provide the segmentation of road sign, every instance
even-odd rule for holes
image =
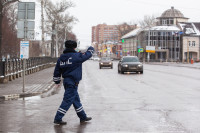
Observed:
[[[29,41],[20,41],[20,59],[28,59],[29,57]]]
[[[139,48],[138,51],[138,53],[143,52],[143,48]]]
[[[26,19],[35,19],[35,2],[19,2],[18,5],[18,20],[23,19],[23,20]]]
[[[18,30],[17,33],[17,38],[23,38],[30,39],[34,39],[35,35],[35,34],[34,30],[30,30],[26,32],[26,35],[25,32],[22,30]]]
[[[155,46],[146,46],[146,52],[153,53],[155,53]]]
[[[18,7],[18,14],[17,29],[18,29],[17,32],[17,37],[19,38],[30,39],[34,39],[35,31],[34,33],[35,23],[34,21],[35,17],[35,2],[19,2]]]
[[[17,21],[17,28],[21,30],[24,29],[25,26],[27,27],[27,31],[28,30],[34,30],[35,28],[35,22],[33,21],[27,21],[27,26],[25,24],[25,21],[21,20]]]

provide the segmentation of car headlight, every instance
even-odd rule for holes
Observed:
[[[112,64],[112,62],[108,63],[111,64]]]
[[[103,63],[99,63],[102,64],[103,66]]]
[[[128,67],[128,65],[123,65],[123,67]]]
[[[141,63],[139,66],[138,64],[138,67],[142,67]]]

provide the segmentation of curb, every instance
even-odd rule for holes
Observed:
[[[195,67],[187,66],[183,66],[177,65],[179,66],[175,65],[165,64],[150,64],[149,62],[149,65],[156,65],[169,66],[180,67],[184,67],[196,69],[200,69],[200,67]]]
[[[0,96],[0,100],[11,100],[21,98],[34,96],[42,94],[47,92],[52,89],[55,84],[53,83],[55,82],[50,82],[52,83],[48,86],[49,87],[45,89],[41,92],[37,92],[27,93],[13,94],[6,95]]]

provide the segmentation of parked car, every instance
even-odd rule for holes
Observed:
[[[124,72],[134,72],[143,74],[143,65],[140,61],[139,63],[139,60],[137,56],[124,56],[126,57],[121,57],[123,58],[119,61],[118,66],[118,73],[120,73],[124,74]]]
[[[101,69],[103,67],[111,67],[109,68],[113,69],[113,63],[111,58],[109,57],[102,57],[100,61],[99,62],[99,68]]]

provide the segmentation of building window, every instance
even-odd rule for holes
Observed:
[[[177,54],[177,59],[179,59],[179,52],[175,53]]]
[[[163,44],[162,49],[166,49],[166,42],[164,40],[163,42],[162,46]]]
[[[150,46],[152,46],[152,41],[150,41]]]
[[[170,20],[170,24],[174,24],[174,20]]]
[[[188,41],[189,45],[190,47],[191,45],[191,41]]]
[[[153,46],[156,46],[156,41],[153,41]]]
[[[162,24],[164,25],[168,24],[166,22],[166,20],[162,20]]]
[[[195,46],[195,41],[192,41],[192,46]]]
[[[176,45],[176,47],[179,48],[179,42],[177,40]]]
[[[169,20],[167,20],[167,24],[169,25]]]

